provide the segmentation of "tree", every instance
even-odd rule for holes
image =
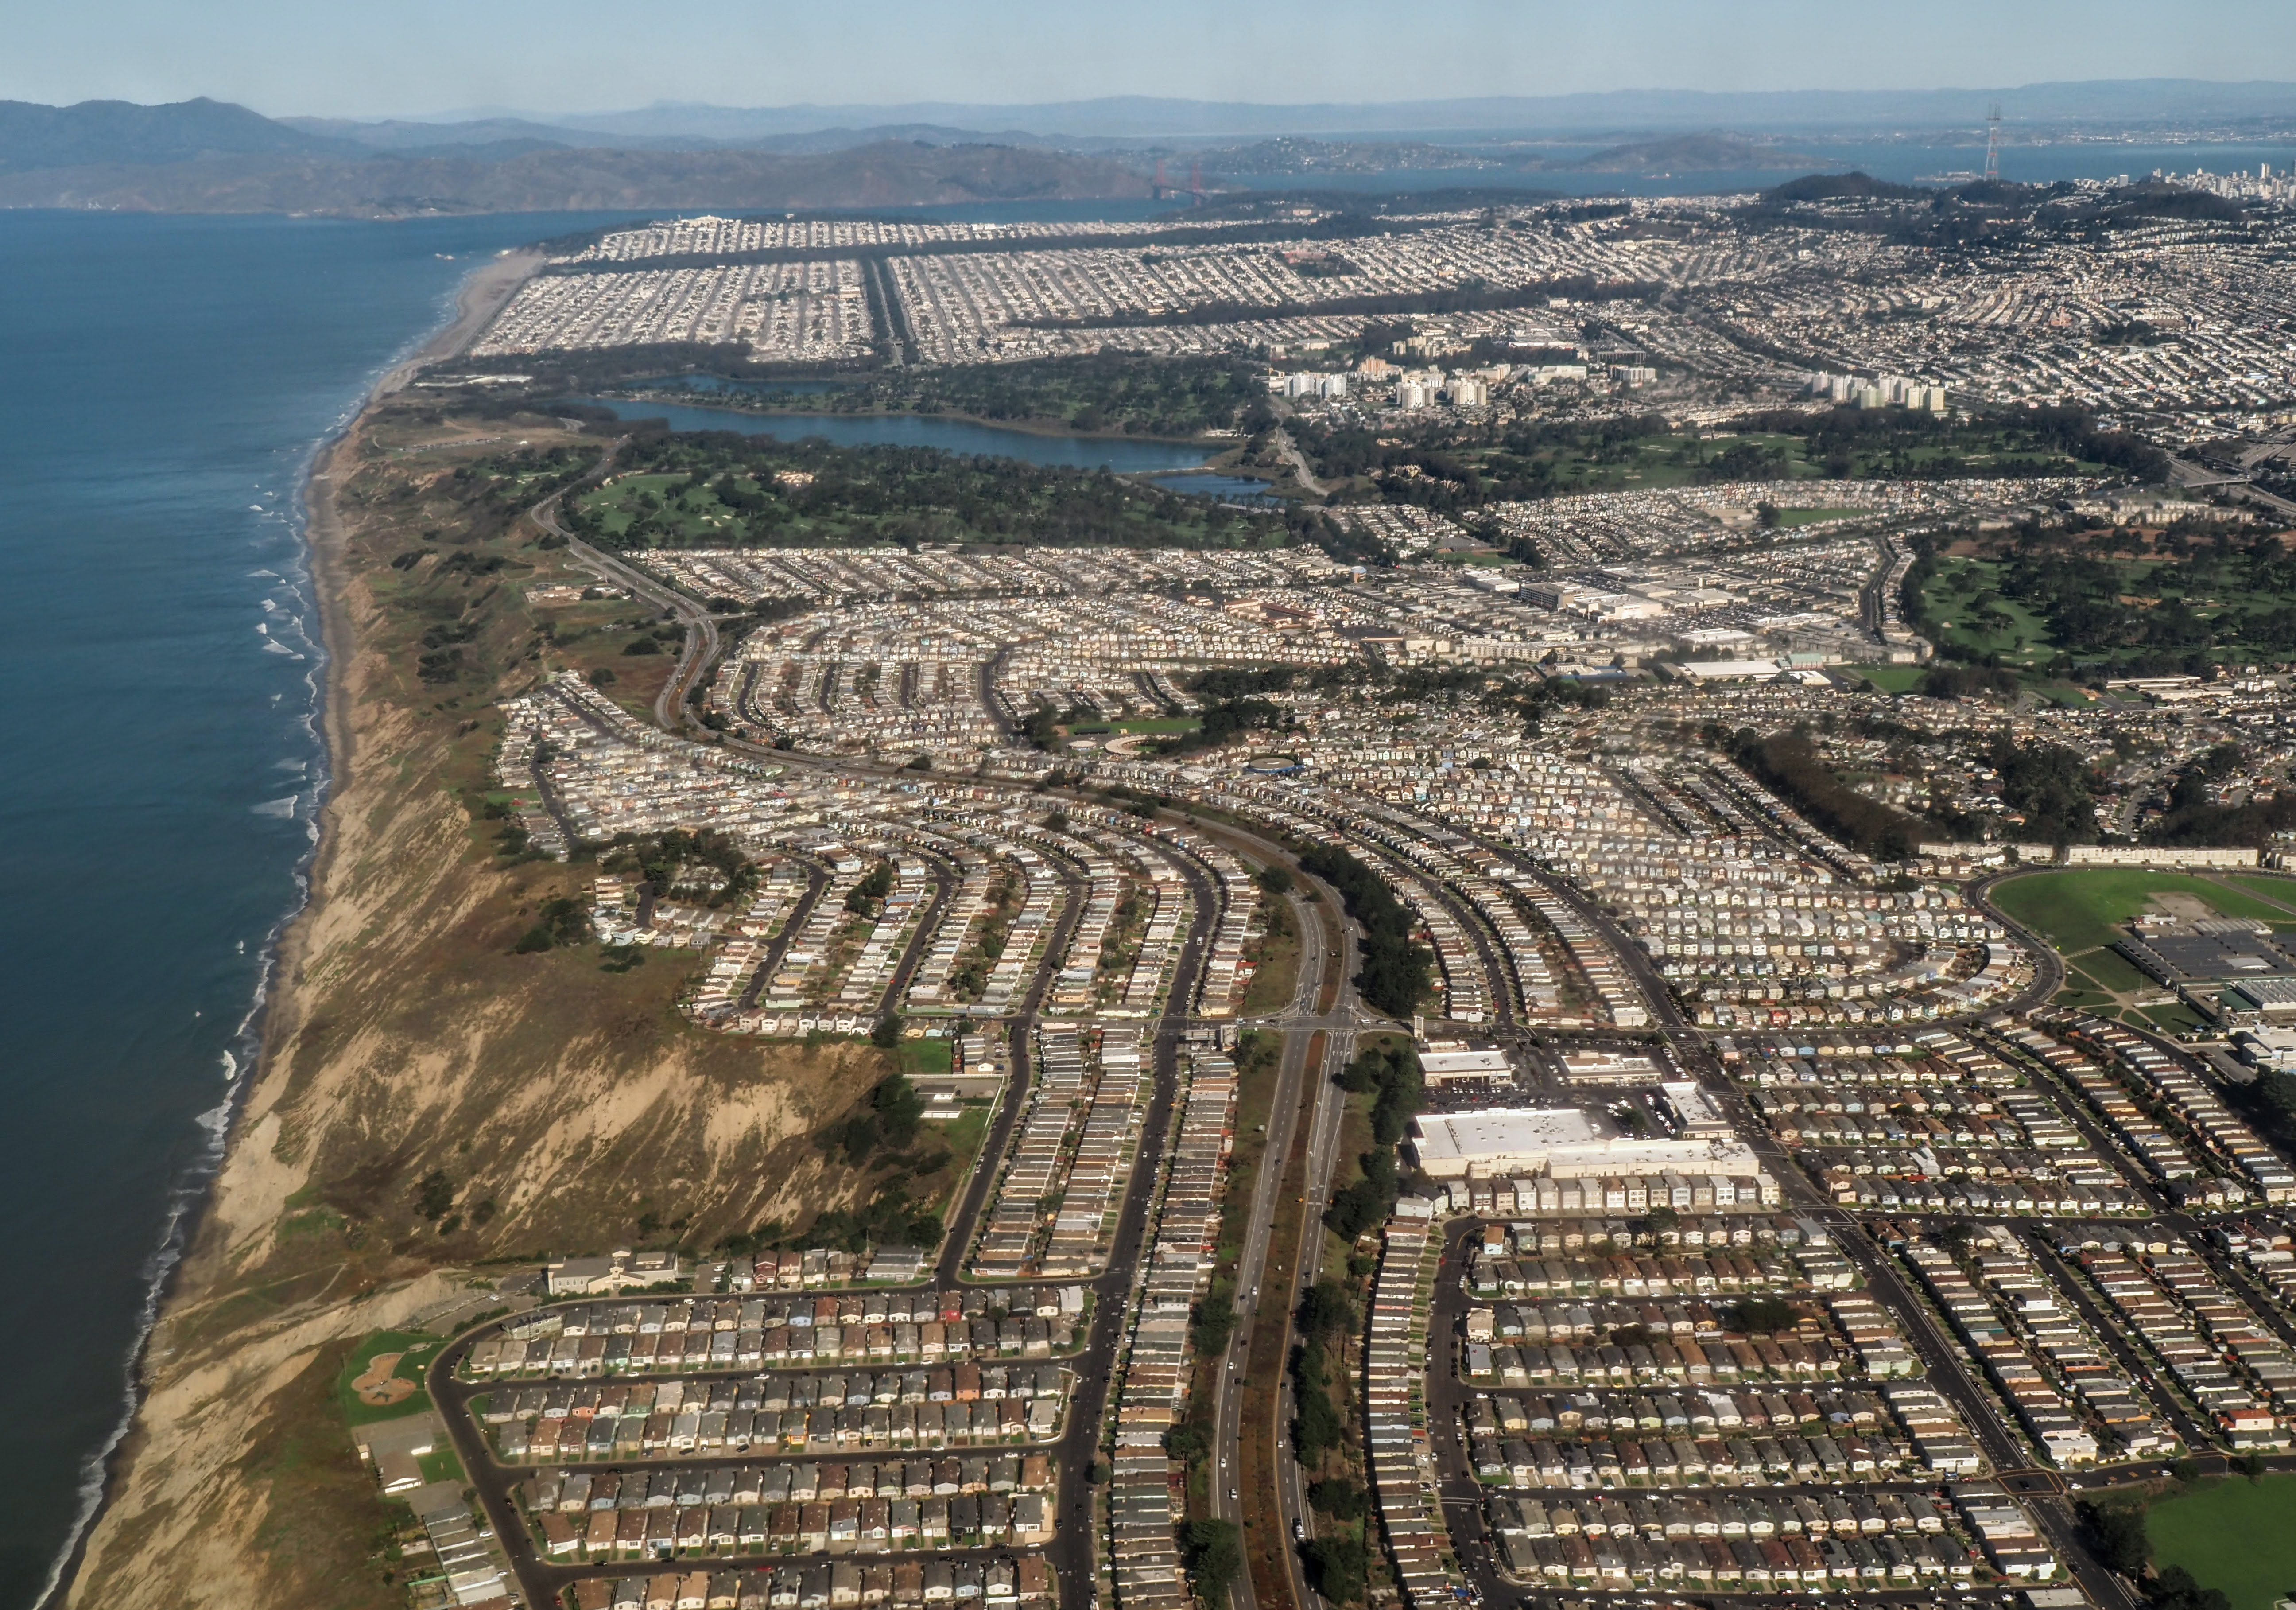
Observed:
[[[1305,1378],[1295,1381],[1295,1411],[1291,1430],[1295,1450],[1301,1462],[1309,1462],[1341,1443],[1343,1429],[1339,1414],[1319,1376],[1312,1382]]]
[[[1258,875],[1258,881],[1263,890],[1268,893],[1279,897],[1289,893],[1295,884],[1295,878],[1289,868],[1277,865],[1270,865],[1262,868]]]
[[[2155,1610],[2230,1610],[2229,1598],[2221,1589],[2202,1587],[2185,1567],[2171,1565],[2161,1570],[2155,1580],[2151,1597]]]
[[[1341,1537],[1310,1539],[1300,1545],[1300,1553],[1313,1590],[1333,1604],[1353,1603],[1364,1598],[1366,1557],[1364,1545],[1358,1538]]]
[[[904,1026],[902,1017],[897,1013],[886,1013],[872,1028],[870,1038],[873,1044],[883,1049],[894,1049],[900,1043]]]
[[[1753,1297],[1741,1300],[1732,1310],[1736,1327],[1750,1334],[1768,1334],[1793,1328],[1800,1318],[1792,1304],[1775,1298]]]
[[[1297,1315],[1297,1327],[1303,1340],[1324,1343],[1353,1332],[1357,1318],[1344,1286],[1335,1279],[1326,1277],[1319,1280],[1302,1294]]]
[[[1192,1520],[1182,1532],[1184,1559],[1198,1598],[1208,1606],[1224,1605],[1243,1565],[1240,1529],[1234,1522],[1213,1518]]]
[[[1163,1448],[1168,1457],[1190,1466],[1200,1463],[1209,1456],[1210,1440],[1202,1425],[1192,1419],[1179,1422],[1168,1427],[1162,1438]]]
[[[870,1105],[884,1142],[896,1148],[906,1147],[914,1138],[923,1115],[924,1100],[906,1077],[898,1072],[882,1080],[871,1093]],[[887,1021],[894,1022],[898,1032],[898,1018],[890,1014]]]
[[[536,954],[561,946],[570,946],[585,942],[593,936],[589,913],[579,901],[569,897],[553,897],[543,903],[537,913],[538,921],[514,944],[515,954]]]
[[[889,862],[881,861],[857,883],[847,896],[846,908],[849,911],[865,915],[873,911],[875,904],[890,892],[894,879],[893,869]]]
[[[1192,1345],[1199,1357],[1214,1356],[1225,1349],[1234,1329],[1237,1316],[1232,1302],[1215,1296],[1192,1304],[1189,1327]]]
[[[455,1193],[454,1183],[443,1171],[434,1170],[422,1178],[417,1187],[417,1205],[423,1218],[435,1221],[439,1220],[451,1209]]]
[[[1316,1510],[1343,1521],[1360,1518],[1366,1511],[1367,1501],[1364,1488],[1344,1476],[1311,1481],[1307,1491],[1308,1501]]]

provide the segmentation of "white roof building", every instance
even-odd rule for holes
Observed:
[[[1495,1109],[1423,1116],[1415,1121],[1413,1144],[1420,1167],[1437,1179],[1477,1179],[1546,1175],[1559,1179],[1660,1174],[1669,1171],[1701,1174],[1753,1175],[1759,1170],[1751,1147],[1729,1138],[1636,1138],[1600,1116],[1578,1109]]]

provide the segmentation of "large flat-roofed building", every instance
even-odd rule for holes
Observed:
[[[1438,1084],[1460,1080],[1512,1080],[1514,1072],[1505,1051],[1496,1047],[1468,1047],[1454,1042],[1436,1042],[1418,1052],[1422,1072],[1428,1081]]]
[[[1743,1143],[1727,1136],[1692,1136],[1678,1139],[1638,1138],[1625,1132],[1603,1116],[1575,1108],[1529,1109],[1497,1108],[1447,1114],[1424,1113],[1416,1120],[1412,1144],[1420,1167],[1437,1179],[1473,1179],[1546,1175],[1559,1179],[1677,1172],[1752,1176],[1760,1171],[1754,1153]]]
[[[1667,1072],[1654,1056],[1643,1053],[1598,1048],[1566,1052],[1560,1058],[1563,1077],[1572,1083],[1614,1085],[1654,1085],[1667,1079]]]
[[[2242,980],[2232,986],[2227,995],[2234,1010],[2259,1013],[2268,1023],[2278,1024],[2296,1023],[2296,978],[2276,977]]]

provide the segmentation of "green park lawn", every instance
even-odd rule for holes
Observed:
[[[1860,514],[1869,512],[1862,509],[1845,507],[1819,506],[1816,507],[1779,507],[1776,512],[1778,527],[1790,529]]]
[[[1843,672],[1862,677],[1884,692],[1894,694],[1911,692],[1919,686],[1930,669],[1920,665],[1864,665],[1841,667]]]
[[[2078,971],[2098,987],[2107,991],[2128,992],[2144,989],[2149,982],[2136,966],[2119,953],[2107,949],[2100,949],[2082,957]]]
[[[2064,956],[2074,957],[2111,944],[2120,937],[2117,928],[2146,909],[2151,894],[2168,893],[2193,895],[2224,916],[2269,919],[2286,916],[2286,911],[2217,883],[2185,875],[2136,868],[2095,868],[2068,871],[2043,871],[2006,880],[1994,888],[1990,898],[2002,910],[2048,938]],[[2094,973],[2112,965],[2084,956],[2079,965]]]
[[[902,1072],[911,1078],[949,1074],[954,1065],[954,1041],[947,1037],[904,1038],[900,1043],[899,1056]]]
[[[2296,1589],[2296,1474],[2273,1474],[2258,1481],[2227,1480],[2154,1503],[2146,1512],[2146,1527],[2156,1566],[2182,1565],[2203,1586],[2219,1589],[2229,1598],[2233,1610],[2269,1610],[2276,1600]]]
[[[2265,899],[2287,908],[2292,918],[2296,918],[2296,877],[2277,876],[2265,874],[2226,874],[2224,880],[2250,891]]]

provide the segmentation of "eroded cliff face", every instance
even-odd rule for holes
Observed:
[[[102,1609],[402,1605],[384,1557],[389,1519],[346,1433],[334,1389],[357,1338],[480,1303],[485,1261],[678,1237],[696,1247],[775,1219],[794,1224],[868,1187],[811,1140],[885,1072],[884,1054],[863,1044],[767,1045],[698,1031],[675,1010],[689,965],[669,952],[629,973],[603,973],[594,948],[512,954],[540,902],[587,886],[576,868],[503,857],[473,808],[496,738],[492,699],[541,675],[545,642],[519,584],[550,559],[520,521],[491,519],[439,490],[476,452],[387,454],[389,410],[368,416],[332,457],[313,521],[333,667],[329,723],[337,783],[326,808],[310,903],[284,946],[260,1064],[145,1365],[145,1398],[67,1602]],[[415,675],[422,632],[444,619],[470,628],[467,676],[450,692]],[[452,1186],[452,1214],[425,1216],[417,1183],[436,1171]],[[395,571],[389,562],[429,539],[433,558]],[[437,563],[438,549],[474,555],[457,576]],[[458,546],[455,519],[490,531]]]

